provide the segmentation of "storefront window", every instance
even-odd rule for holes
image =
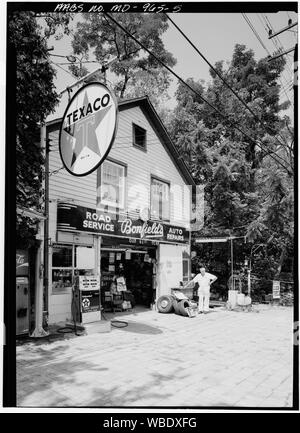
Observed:
[[[52,265],[54,267],[72,267],[72,246],[58,246],[53,248]]]
[[[59,293],[66,292],[68,288],[72,287],[72,269],[64,269],[60,268],[62,269],[52,269],[52,293]]]
[[[151,218],[158,219],[166,221],[170,221],[170,185],[167,183],[151,177]]]
[[[73,260],[73,250],[72,246],[68,245],[58,245],[53,247],[52,262],[52,293],[56,294],[60,293],[64,293],[68,291],[68,289],[72,287],[73,270],[72,266]]]
[[[73,245],[56,245],[53,247],[52,262],[52,294],[61,294],[69,292],[73,283],[75,272],[78,275],[92,275],[94,270],[95,262],[95,251],[93,247],[85,247]]]
[[[125,166],[116,163],[111,161],[106,160],[102,165],[100,171],[100,178],[98,182],[98,193],[97,202],[102,205],[116,207],[120,208],[124,208],[125,194]]]

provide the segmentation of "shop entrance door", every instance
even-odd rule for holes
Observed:
[[[153,300],[153,264],[152,259],[156,257],[154,256],[155,252],[153,254],[149,254],[149,251],[145,251],[138,252],[132,251],[130,260],[125,260],[125,264],[124,268],[125,276],[127,283],[127,287],[131,292],[135,300],[136,305],[140,305],[150,307]]]
[[[107,308],[109,308],[109,301],[114,281],[120,276],[125,277],[126,289],[122,294],[123,300],[130,301],[132,307],[139,305],[150,307],[154,297],[153,261],[156,255],[156,248],[145,248],[141,247],[137,250],[128,245],[128,248],[110,248],[104,247],[101,251],[101,290],[104,304],[107,303]]]
[[[182,262],[183,260],[182,253],[183,255],[183,250],[182,246],[178,245],[164,244],[159,244],[159,267],[158,290],[158,297],[164,295],[169,295],[171,292],[171,288],[179,287],[180,282],[183,281],[183,266]]]

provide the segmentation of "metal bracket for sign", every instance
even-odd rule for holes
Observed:
[[[66,88],[66,89],[68,93],[68,102],[70,102],[71,98],[71,94],[73,90],[69,87]]]
[[[60,97],[66,92],[68,92],[69,98],[70,101],[70,93],[72,90],[72,88],[76,86],[82,82],[84,83],[88,78],[92,77],[95,73],[99,72],[103,72],[106,68],[118,59],[117,55],[106,62],[105,65],[100,65],[102,66],[98,67],[93,71],[87,74],[83,77],[79,79],[69,86],[67,86],[61,93],[60,91],[59,97]]]

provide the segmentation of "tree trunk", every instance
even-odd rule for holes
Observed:
[[[126,73],[124,80],[123,86],[120,93],[120,99],[123,99],[124,97],[125,92],[129,78],[127,74]]]
[[[279,261],[274,279],[278,279],[281,272],[282,266],[286,256],[286,248],[285,245],[282,249]]]

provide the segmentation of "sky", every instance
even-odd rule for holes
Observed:
[[[224,60],[224,64],[231,59],[235,44],[243,44],[254,51],[256,60],[266,56],[268,53],[256,37],[241,14],[222,14],[216,13],[214,14],[180,14],[172,16],[173,20],[206,58],[214,65],[216,61]],[[191,77],[203,79],[207,82],[210,78],[209,73],[209,67],[188,42],[184,38],[172,24],[169,29],[164,38],[166,48],[172,52],[178,60],[178,65],[174,68],[179,75],[185,78]],[[268,40],[265,22],[261,14],[247,14],[247,16],[255,28],[267,50],[272,54],[276,48],[272,40]],[[267,14],[267,17],[273,28],[278,30],[286,26],[288,21],[288,16],[286,12],[282,12],[277,14]],[[287,64],[282,78],[282,83],[286,86],[291,85],[293,81],[293,53],[287,56]],[[285,32],[275,42],[287,49],[295,45],[295,33]],[[296,13],[288,13],[293,20],[297,19]],[[288,91],[288,95],[292,102],[293,91]]]
[[[190,39],[203,55],[213,64],[221,59],[225,63],[231,59],[235,43],[243,44],[254,51],[256,60],[273,53],[279,46],[285,50],[295,46],[297,35],[297,26],[273,39],[268,39],[268,27],[272,27],[275,31],[284,28],[288,23],[288,19],[297,20],[297,13],[283,11],[278,13],[251,13],[246,14],[262,41],[259,41],[245,20],[241,13],[184,13],[172,14],[171,18]],[[170,51],[177,60],[177,64],[173,68],[176,73],[185,79],[192,77],[197,80],[201,79],[207,82],[210,78],[209,73],[209,67],[204,61],[173,25],[169,22],[169,27],[163,36],[163,39],[166,49]],[[293,104],[293,52],[285,56],[287,64],[279,82],[281,86],[281,102],[289,99]],[[69,73],[62,70],[62,68],[67,69],[67,65],[56,66],[57,74],[56,85],[59,92],[76,80]],[[51,40],[48,45],[54,45],[53,54],[66,55],[72,52],[69,37],[65,36],[59,41]],[[172,109],[175,105],[174,93],[177,87],[177,80],[175,76],[168,92],[171,98],[166,105]],[[283,113],[293,118],[293,105]],[[90,71],[97,67],[96,63],[86,65]],[[51,57],[58,64],[67,60]],[[63,114],[60,109],[59,114]]]

